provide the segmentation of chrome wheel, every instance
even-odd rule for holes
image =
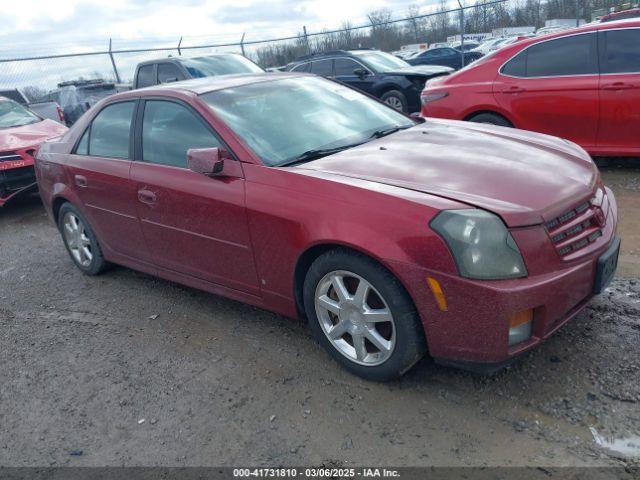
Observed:
[[[393,316],[386,301],[368,281],[353,273],[346,271],[334,271],[325,275],[318,284],[315,293],[315,310],[322,330],[331,343],[339,352],[350,360],[361,365],[374,366],[382,364],[392,355],[396,341],[396,330]]]
[[[63,234],[65,242],[76,262],[83,267],[89,267],[93,258],[93,254],[91,248],[91,241],[87,235],[85,226],[78,216],[71,212],[67,212],[63,219]]]
[[[390,96],[392,97],[388,97],[385,101],[386,104],[397,110],[402,111],[403,109],[403,105],[400,99],[394,96]]]

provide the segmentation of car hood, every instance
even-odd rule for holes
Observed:
[[[47,139],[62,135],[67,131],[67,127],[48,119],[36,123],[15,127],[0,129],[0,151],[15,150],[36,145]]]
[[[440,75],[450,73],[454,71],[454,69],[449,67],[438,65],[419,65],[417,66],[410,66],[403,68],[391,71],[385,71],[384,73],[388,75],[404,75],[419,76],[430,77],[434,75]]]
[[[454,200],[491,211],[501,216],[509,227],[536,225],[556,217],[593,195],[599,181],[598,170],[586,153],[578,146],[555,137],[501,127],[465,122],[428,119],[425,123],[383,138],[295,167],[299,171],[307,169],[397,186]]]

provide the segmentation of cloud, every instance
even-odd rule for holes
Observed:
[[[281,0],[280,1],[254,2],[242,6],[232,5],[224,6],[217,9],[214,15],[215,20],[221,23],[227,23],[256,24],[265,23],[294,21],[298,23],[318,19],[318,17],[310,12],[304,2],[296,2]]]

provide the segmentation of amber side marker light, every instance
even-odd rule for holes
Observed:
[[[509,324],[509,346],[514,345],[530,338],[532,331],[533,309],[528,309],[516,313],[511,316]]]
[[[430,288],[441,311],[447,311],[448,309],[447,301],[440,284],[436,279],[427,276],[427,281]]]

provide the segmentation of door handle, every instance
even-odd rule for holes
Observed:
[[[506,93],[511,94],[522,93],[526,91],[525,89],[521,87],[513,86],[514,87],[510,87],[503,92]]]
[[[607,84],[603,85],[602,88],[604,90],[617,90],[632,89],[633,85],[627,83],[621,82],[613,82],[615,83]]]
[[[144,203],[150,205],[155,203],[157,199],[156,194],[150,190],[142,189],[137,192],[138,194],[138,198],[141,203]]]
[[[88,183],[88,181],[86,177],[81,175],[75,175],[74,179],[77,186],[82,188],[87,187]]]

